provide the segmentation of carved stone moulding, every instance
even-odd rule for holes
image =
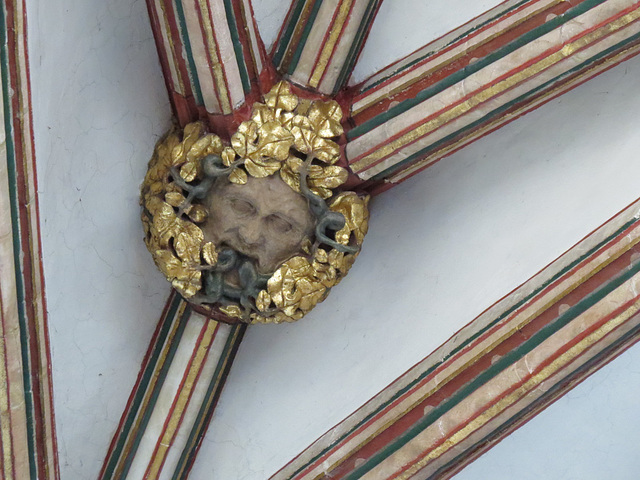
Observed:
[[[368,196],[344,189],[349,172],[337,164],[340,159],[340,147],[334,140],[343,134],[341,108],[335,101],[305,100],[295,95],[286,82],[279,82],[264,98],[264,103],[254,103],[250,119],[241,123],[228,144],[199,122],[189,124],[181,131],[175,127],[157,144],[141,189],[142,217],[146,244],[156,264],[178,292],[201,312],[217,320],[235,323],[278,323],[298,320],[326,297],[328,293],[347,273],[358,255],[368,227]]]

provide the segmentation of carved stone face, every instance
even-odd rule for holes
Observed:
[[[267,274],[276,270],[280,264],[300,252],[304,240],[313,234],[315,220],[309,209],[307,201],[304,197],[294,191],[276,174],[262,179],[249,176],[246,185],[237,185],[222,179],[216,182],[204,202],[209,211],[209,216],[202,228],[206,241],[211,241],[217,246],[226,245],[255,260],[259,272]]]

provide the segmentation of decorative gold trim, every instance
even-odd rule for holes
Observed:
[[[284,262],[269,279],[265,288],[255,296],[255,308],[250,312],[238,302],[227,302],[216,307],[228,317],[254,323],[277,323],[300,319],[328,294],[329,290],[344,277],[357,257],[368,227],[368,197],[351,192],[338,190],[348,179],[348,171],[336,164],[340,158],[340,147],[331,139],[342,135],[342,111],[337,102],[308,101],[297,97],[286,82],[279,82],[264,98],[264,103],[254,103],[251,119],[242,123],[227,146],[215,134],[207,133],[203,124],[198,122],[187,125],[181,135],[175,128],[157,145],[142,186],[143,223],[145,231],[145,241],[158,267],[182,296],[193,301],[203,287],[203,273],[216,267],[219,253],[213,243],[206,242],[200,226],[210,214],[192,193],[197,189],[208,190],[212,184],[204,165],[205,160],[218,162],[216,176],[227,175],[230,182],[243,185],[249,177],[262,178],[279,173],[283,181],[295,191],[304,195],[311,201],[324,205],[323,209],[335,218],[342,219],[333,238],[318,238],[303,249],[306,255],[299,255]]]

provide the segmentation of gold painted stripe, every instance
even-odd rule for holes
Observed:
[[[471,48],[475,49],[480,47],[507,33],[535,16],[565,1],[566,0],[555,0],[550,3],[545,5],[539,9],[532,12],[525,16],[519,18],[513,23],[503,26],[506,27],[483,39],[471,47],[460,47],[460,52],[453,56],[421,73],[416,75],[415,70],[398,76],[415,74],[414,76],[406,79],[404,83],[388,91],[382,92],[378,89],[366,96],[355,104],[359,106],[351,112],[353,117],[374,105],[387,98],[396,95],[404,90],[409,88],[416,83],[453,63],[463,57],[467,55]],[[396,79],[391,78],[384,81],[382,84],[392,82]],[[430,63],[429,59],[426,59],[425,64]]]
[[[122,473],[125,466],[125,461],[129,456],[133,447],[133,443],[139,430],[144,414],[148,409],[149,402],[153,393],[158,379],[158,375],[166,361],[169,352],[180,323],[180,320],[183,315],[187,305],[186,301],[182,301],[176,313],[171,321],[174,323],[169,334],[166,339],[161,354],[158,359],[143,399],[138,410],[135,422],[128,434],[128,438],[120,456],[117,467],[114,472],[114,478],[122,478]]]
[[[161,20],[163,24],[165,34],[164,36],[169,46],[172,61],[170,66],[172,77],[177,80],[179,91],[177,92],[183,95],[186,93],[183,79],[178,65],[179,65],[175,44],[171,33],[171,29],[166,10],[166,5],[164,0],[160,0],[155,3],[159,8],[161,16],[162,16]]]
[[[358,174],[378,161],[396,152],[402,148],[468,112],[479,105],[506,91],[547,69],[559,62],[573,55],[577,51],[628,25],[640,17],[640,9],[635,10],[571,43],[567,44],[555,53],[518,72],[506,79],[494,84],[444,113],[414,129],[352,164],[351,169]]]
[[[634,45],[609,58],[606,62],[596,65],[581,73],[571,81],[555,87],[544,95],[533,102],[522,107],[508,114],[509,118],[501,117],[485,125],[468,136],[464,137],[452,144],[437,151],[425,158],[414,163],[402,170],[396,173],[387,180],[391,183],[398,184],[405,180],[408,176],[426,166],[441,159],[451,152],[464,146],[474,141],[480,137],[486,134],[496,127],[510,121],[534,109],[538,106],[572,88],[589,77],[593,76],[617,63],[624,61],[625,57],[629,58],[637,54],[640,49],[640,45]]]
[[[428,464],[450,449],[454,447],[478,429],[488,423],[491,419],[522,398],[531,390],[535,388],[561,370],[601,340],[612,331],[626,322],[640,310],[640,301],[636,301],[631,307],[596,330],[557,358],[549,365],[533,376],[523,385],[486,410],[483,414],[477,417],[461,429],[452,435],[443,443],[423,457],[400,475],[391,477],[398,480],[407,480]]]
[[[635,246],[640,242],[639,230],[629,243],[616,245],[620,249],[608,252],[604,261],[594,266],[588,273],[581,275],[579,270],[574,273],[578,280],[568,285],[531,312],[528,312],[524,318],[489,344],[480,349],[466,355],[471,355],[468,360],[454,369],[444,378],[438,377],[438,384],[414,399],[408,398],[401,403],[411,402],[404,407],[398,406],[394,411],[388,412],[385,416],[392,414],[392,418],[361,439],[346,452],[342,454],[327,468],[326,464],[330,457],[323,460],[321,467],[316,467],[309,474],[305,474],[304,478],[315,470],[322,469],[311,478],[315,480],[322,478],[325,473],[338,467],[353,454],[395,423],[397,419],[401,418],[427,399],[435,394],[443,387],[474,364],[481,358],[509,339],[532,321],[603,269]],[[512,319],[516,318],[527,311],[525,310],[519,314],[515,314]],[[446,372],[445,367],[438,375]],[[529,305],[533,305],[535,301],[531,301]]]
[[[292,21],[296,21],[296,25],[287,45],[281,63],[280,61],[279,69],[283,72],[287,72],[293,56],[297,48],[306,25],[313,9],[314,1],[310,0],[306,0],[303,8],[298,18]]]
[[[6,357],[4,327],[4,307],[2,301],[2,297],[0,294],[0,315],[2,335],[0,339],[0,435],[1,437],[0,446],[2,450],[2,465],[3,479],[13,480],[13,458],[11,428],[11,413],[9,403],[9,384],[6,365],[7,365]]]
[[[329,36],[322,49],[317,61],[310,79],[309,84],[312,88],[317,88],[322,77],[327,67],[335,46],[342,33],[343,28],[351,10],[353,0],[344,0],[340,2],[338,15],[333,23],[329,28],[331,29]]]
[[[185,411],[197,382],[201,370],[209,352],[212,342],[219,327],[219,323],[212,320],[205,320],[206,324],[205,331],[202,337],[196,345],[193,357],[184,376],[182,385],[175,398],[172,412],[165,425],[163,434],[159,441],[149,466],[145,475],[145,479],[152,480],[158,478],[167,454],[171,447],[172,441],[181,423]]]
[[[231,101],[227,87],[226,80],[221,60],[219,56],[210,14],[209,10],[209,6],[206,0],[197,0],[200,11],[202,22],[207,43],[207,47],[211,64],[212,71],[218,96],[223,114],[228,114],[232,113]]]

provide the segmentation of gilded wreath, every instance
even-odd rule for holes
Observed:
[[[182,132],[174,128],[157,144],[141,189],[142,219],[145,232],[145,242],[156,264],[179,293],[190,302],[221,312],[229,318],[248,323],[278,323],[298,320],[326,297],[328,293],[347,273],[358,255],[368,227],[368,196],[340,189],[349,176],[347,170],[336,164],[340,157],[340,147],[333,139],[343,134],[341,107],[334,101],[309,101],[295,96],[286,82],[279,82],[264,98],[264,103],[254,103],[251,118],[241,124],[228,145],[199,122],[188,124]],[[238,200],[227,206],[227,197],[212,193],[223,188],[230,192],[254,191],[258,195],[271,188],[277,194],[280,180],[306,201],[307,214],[315,219],[312,234],[300,234],[293,253],[270,272],[263,272],[252,247],[241,235],[237,242],[214,241],[215,235],[207,235],[213,216],[235,215],[240,219],[258,214],[251,198]],[[289,221],[271,210],[260,214],[282,231],[279,238],[297,241],[296,232],[303,232],[304,217]],[[238,235],[238,226],[230,225],[231,235]]]

